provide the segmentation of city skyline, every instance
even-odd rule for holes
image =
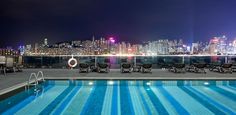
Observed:
[[[229,38],[236,38],[236,21],[235,7],[236,1],[232,0],[209,0],[205,1],[201,0],[172,0],[162,1],[164,0],[138,1],[131,0],[127,1],[112,1],[103,0],[98,2],[89,0],[85,1],[68,1],[64,0],[54,1],[30,1],[26,0],[20,1],[11,1],[3,0],[1,3],[1,29],[0,34],[2,35],[0,45],[2,47],[11,46],[16,47],[23,44],[28,44],[31,42],[39,42],[42,38],[46,37],[50,38],[52,44],[53,43],[60,41],[84,40],[88,39],[93,35],[98,36],[102,36],[106,38],[112,36],[116,37],[120,41],[131,41],[135,43],[139,43],[145,40],[153,41],[158,38],[163,39],[182,39],[190,43],[198,41],[207,41],[210,37],[225,35]]]
[[[100,115],[190,115],[194,114],[217,115],[236,115],[236,16],[236,0],[0,0],[0,115]]]
[[[35,56],[66,55],[115,55],[119,56],[130,55],[153,56],[160,55],[236,55],[236,39],[232,40],[227,38],[227,36],[223,35],[221,36],[213,37],[207,42],[203,42],[201,41],[189,43],[181,39],[169,40],[171,39],[160,39],[152,41],[148,41],[141,43],[134,44],[130,42],[121,41],[117,41],[117,39],[113,37],[105,38],[102,37],[97,39],[94,35],[91,39],[83,40],[77,40],[62,42],[54,43],[50,43],[50,39],[44,38],[41,42],[37,42],[29,44],[22,45],[17,48],[17,50],[13,50],[10,46],[6,49],[0,49],[0,55],[12,56],[13,55]]]

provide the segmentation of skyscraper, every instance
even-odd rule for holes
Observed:
[[[48,46],[48,39],[46,37],[44,40],[44,46]]]

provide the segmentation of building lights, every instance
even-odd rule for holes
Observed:
[[[79,55],[85,55],[90,56],[88,55],[115,56],[155,56],[166,55],[164,56],[171,55],[227,55],[236,55],[236,40],[228,41],[226,36],[222,36],[218,37],[211,38],[209,42],[198,42],[185,44],[183,40],[172,40],[164,39],[153,41],[144,42],[143,44],[132,44],[128,42],[120,42],[116,43],[115,37],[109,37],[108,39],[102,38],[96,40],[93,36],[92,40],[85,40],[83,41],[77,40],[70,42],[62,42],[50,45],[48,43],[48,39],[46,38],[40,43],[35,43],[34,45],[30,44],[20,46],[17,54],[21,55],[30,56],[51,55],[55,56],[60,55],[72,55],[70,54]],[[10,48],[5,51],[1,51],[3,55],[12,55]]]
[[[112,37],[110,37],[109,40],[113,43],[115,43],[115,39]]]

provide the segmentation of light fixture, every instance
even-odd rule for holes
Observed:
[[[151,85],[151,83],[149,82],[147,82],[146,85]]]
[[[209,82],[204,82],[204,85],[209,85]]]
[[[110,85],[113,85],[114,83],[114,81],[108,81],[109,86]]]
[[[89,85],[93,85],[93,81],[92,83],[90,80]]]

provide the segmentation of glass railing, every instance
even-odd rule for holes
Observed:
[[[135,65],[139,64],[148,63],[152,64],[153,69],[154,68],[162,68],[160,67],[164,64],[183,63],[185,64],[200,63],[204,63],[208,64],[215,63],[221,63],[219,64],[226,63],[232,63],[236,62],[236,55],[230,55],[232,56],[227,55],[223,56],[222,55],[212,56],[189,55],[170,55],[150,56],[99,56],[95,55],[95,56],[88,55],[86,56],[72,56],[74,57],[73,58],[77,60],[77,63],[86,63],[91,65],[95,65],[98,63],[109,63],[112,69],[116,69],[120,68],[120,64],[125,60],[129,63]],[[69,68],[68,61],[72,57],[71,55],[65,56],[66,55],[62,56],[23,56],[23,64],[25,68],[65,68],[63,69]],[[74,67],[78,69],[78,66]]]

